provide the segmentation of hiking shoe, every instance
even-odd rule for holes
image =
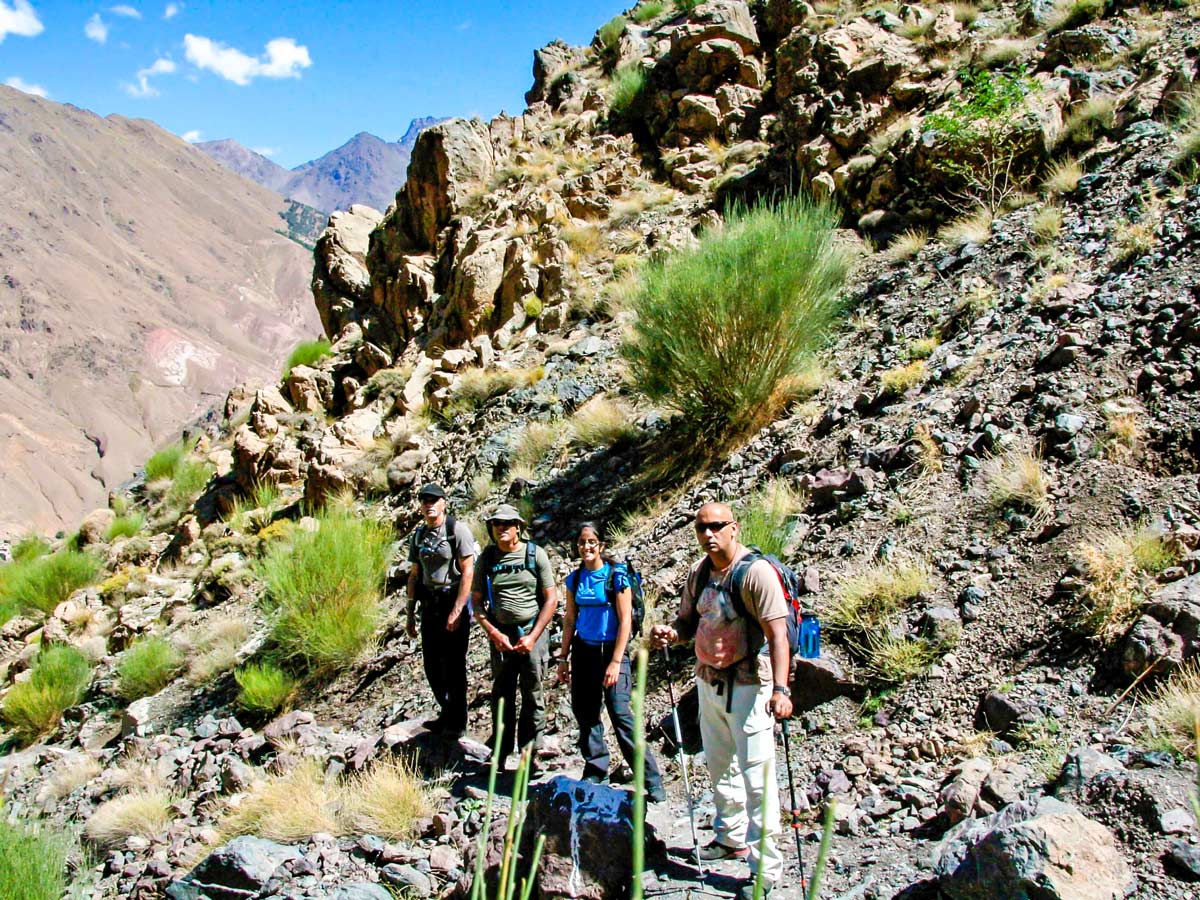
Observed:
[[[661,803],[666,801],[667,795],[664,787],[660,784],[646,790],[646,800],[651,803]]]
[[[714,839],[708,844],[700,848],[699,853],[700,861],[712,861],[731,858],[746,858],[749,853],[749,847],[736,848],[725,845]]]
[[[754,900],[755,891],[754,888],[754,879],[752,878],[742,885],[738,894],[738,900]],[[761,897],[765,898],[769,896],[773,889],[773,882],[764,879],[762,883]]]
[[[596,784],[603,784],[607,779],[607,775],[594,772],[589,772],[584,774],[582,780],[589,783]]]

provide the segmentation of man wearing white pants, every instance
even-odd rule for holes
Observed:
[[[791,657],[787,634],[787,603],[780,580],[768,561],[741,561],[750,551],[738,542],[739,527],[728,505],[708,502],[695,514],[696,535],[707,555],[691,569],[682,594],[679,613],[672,624],[656,626],[650,636],[658,648],[694,635],[697,658],[696,678],[699,701],[701,737],[716,799],[715,840],[700,850],[701,859],[748,858],[751,875],[739,894],[745,900],[752,897],[761,836],[765,830],[763,860],[765,897],[782,876],[782,859],[778,845],[780,826],[778,790],[775,775],[774,720],[790,717],[792,710],[789,687]],[[732,597],[735,575],[740,581],[742,615]]]

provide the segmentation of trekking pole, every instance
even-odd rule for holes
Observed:
[[[800,877],[802,896],[807,894],[807,883],[804,871],[801,840],[799,829],[798,814],[794,779],[792,770],[789,720],[785,718],[782,722],[782,728],[785,741],[785,758],[789,787],[791,809],[790,811],[789,820],[795,839]]]
[[[706,874],[700,855],[700,850],[696,827],[694,806],[686,760],[683,750],[681,727],[670,674],[668,670],[667,681],[677,758],[677,763],[682,771],[688,807],[690,827],[696,866],[702,880],[706,878]],[[669,669],[670,662],[669,647],[663,646],[665,657]]]

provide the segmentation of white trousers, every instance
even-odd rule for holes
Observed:
[[[783,863],[779,847],[781,829],[779,797],[775,771],[774,717],[766,710],[773,685],[733,684],[731,704],[726,694],[730,687],[728,681],[713,685],[697,679],[701,734],[705,756],[714,790],[716,813],[714,829],[718,842],[734,848],[749,847],[751,876],[757,871],[761,834],[765,830],[764,879],[776,884],[782,877]],[[759,826],[765,811],[765,829]]]

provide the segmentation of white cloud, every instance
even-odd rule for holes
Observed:
[[[264,55],[256,58],[205,37],[189,34],[184,37],[185,55],[189,62],[201,69],[206,69],[236,84],[244,86],[256,77],[277,78],[300,78],[300,69],[311,67],[311,59],[307,47],[298,44],[291,38],[276,38],[266,44]]]
[[[102,44],[106,43],[109,31],[109,27],[100,17],[99,13],[95,13],[86,23],[84,29],[85,35],[91,40],[97,43]]]
[[[469,19],[462,22],[455,27],[457,31],[465,31],[470,29],[474,23]]]
[[[166,4],[163,14],[163,19],[168,20],[172,19],[180,13],[182,8],[181,4],[173,2]]]
[[[198,130],[189,130],[181,135],[182,139],[189,143],[196,143],[202,139],[202,133]]]
[[[159,58],[150,66],[139,70],[136,74],[137,84],[123,84],[125,90],[130,96],[144,98],[158,96],[160,92],[149,83],[150,76],[174,73],[177,69],[176,63],[167,58]]]
[[[44,98],[49,96],[47,89],[41,86],[27,82],[19,76],[12,76],[5,81],[6,85],[28,94]]]
[[[0,0],[0,43],[9,33],[25,37],[32,37],[42,32],[44,28],[29,0],[14,0],[12,7],[4,0]]]
[[[254,147],[250,148],[253,152],[266,157],[272,157],[278,152],[279,148],[264,146],[260,147]]]
[[[116,15],[128,18],[141,19],[142,15],[138,9],[126,4],[121,4],[110,7],[110,12]]]

